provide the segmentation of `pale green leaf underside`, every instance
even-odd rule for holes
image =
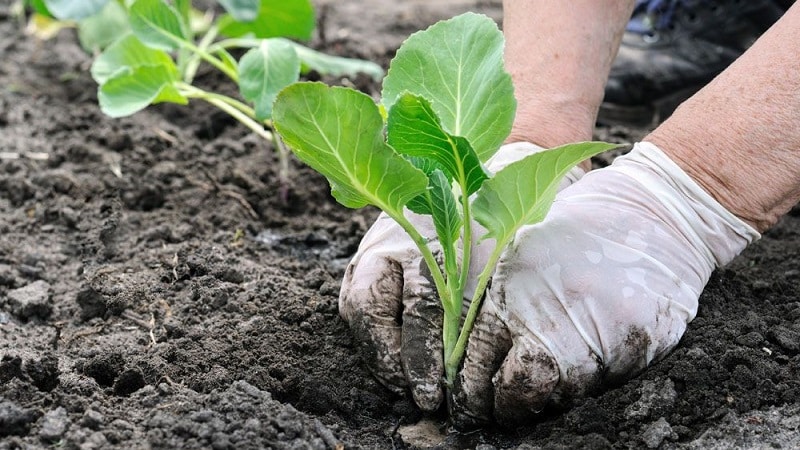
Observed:
[[[112,117],[121,117],[130,115],[143,109],[152,104],[164,102],[187,104],[188,100],[173,85],[174,79],[173,75],[165,66],[140,66],[138,67],[127,67],[118,71],[101,86],[98,92],[98,99],[103,112]]]
[[[503,66],[503,35],[489,17],[471,13],[466,13],[436,24],[424,31],[413,34],[402,44],[391,64],[383,85],[383,102],[388,110],[404,92],[411,92],[429,100],[444,128],[451,135],[466,137],[482,161],[486,161],[501,145],[510,131],[516,107],[511,80]]]
[[[537,223],[544,219],[556,194],[558,186],[566,173],[578,163],[596,154],[618,147],[618,145],[601,142],[582,142],[559,147],[531,155],[504,168],[483,184],[472,205],[473,217],[488,230],[483,239],[496,239],[498,245],[504,245],[522,225]]]
[[[487,177],[478,157],[466,139],[448,134],[442,127],[438,117],[426,99],[408,93],[401,95],[391,108],[388,117],[388,142],[398,153],[409,156],[429,158],[435,161],[450,179],[454,179],[461,185],[467,186],[467,196],[476,191]]]
[[[137,0],[130,6],[130,21],[132,30],[143,43],[153,48],[170,51],[179,48],[182,42],[186,42],[188,33],[186,27],[175,8],[163,0]]]
[[[62,20],[80,20],[98,13],[106,4],[110,0],[44,0],[48,10],[55,18]]]
[[[121,69],[126,67],[155,66],[162,66],[170,74],[172,79],[177,80],[179,76],[177,68],[171,57],[166,52],[145,46],[135,35],[129,34],[115,42],[96,58],[91,67],[91,75],[100,86]]]
[[[264,39],[259,46],[248,51],[241,59],[239,63],[239,85],[242,96],[255,104],[256,119],[262,120],[270,118],[272,111],[272,104],[278,92],[299,78],[300,61],[292,45],[283,39]]]
[[[425,191],[428,183],[427,176],[397,153],[385,143],[383,135],[383,122],[377,106],[369,96],[351,89],[338,87],[329,87],[321,83],[296,83],[280,91],[273,107],[273,123],[285,142],[301,160],[325,176],[331,185],[333,196],[346,207],[357,208],[370,204],[390,213],[401,214],[404,205],[411,199]]]

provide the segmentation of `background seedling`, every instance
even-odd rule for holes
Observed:
[[[84,49],[97,55],[91,67],[91,74],[98,84],[98,98],[102,111],[113,118],[132,115],[152,104],[167,102],[185,105],[192,99],[203,100],[226,112],[265,140],[272,141],[271,124],[272,104],[279,90],[298,80],[300,74],[311,71],[338,76],[365,73],[379,81],[384,74],[379,65],[366,61],[336,57],[317,52],[290,39],[309,40],[315,27],[314,10],[309,0],[218,0],[224,13],[202,12],[192,7],[190,0],[86,0],[29,0],[33,12],[28,28],[41,37],[48,37],[64,27],[77,27],[79,39]],[[214,67],[239,86],[240,99],[203,89],[192,82],[202,62]],[[288,168],[288,153],[277,139],[275,144],[279,151],[281,185],[285,188]],[[244,52],[239,60],[233,55]]]

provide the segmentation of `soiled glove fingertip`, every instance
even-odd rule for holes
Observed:
[[[512,427],[519,425],[533,418],[543,409],[550,399],[560,379],[558,367],[552,355],[542,349],[528,349],[523,346],[515,345],[494,380],[495,388],[495,396],[494,415],[499,425]]]
[[[430,382],[426,383],[414,383],[411,390],[413,398],[418,407],[424,411],[429,412],[436,411],[441,406],[444,396],[443,390],[440,383]]]

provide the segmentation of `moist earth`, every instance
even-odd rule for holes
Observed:
[[[444,413],[425,417],[407,397],[395,395],[375,381],[364,367],[351,334],[337,312],[337,297],[344,268],[377,212],[373,209],[347,210],[332,200],[326,180],[291,158],[289,179],[281,181],[275,150],[218,111],[198,102],[186,107],[160,105],[125,119],[106,118],[97,107],[96,86],[88,74],[90,62],[68,29],[46,43],[26,35],[6,0],[0,7],[0,253],[0,449],[61,447],[86,449],[207,448],[221,449],[458,448],[791,448],[800,446],[800,264],[800,211],[794,210],[729,266],[714,273],[701,298],[699,314],[674,352],[634,379],[575,402],[566,409],[545,411],[537,421],[516,431],[498,428],[459,433],[448,428]],[[502,19],[498,1],[321,1],[316,2],[320,26],[311,46],[332,54],[370,59],[385,66],[406,35],[468,9]],[[596,138],[630,144],[648,131],[613,127],[596,129]],[[322,81],[353,86],[377,97],[381,86],[365,77]],[[235,89],[209,71],[200,73],[199,82],[233,94]],[[607,165],[615,155],[607,155],[594,164]]]

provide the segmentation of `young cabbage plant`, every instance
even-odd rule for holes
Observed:
[[[272,141],[271,124],[272,104],[279,90],[298,80],[300,74],[310,71],[338,76],[366,73],[377,81],[384,77],[381,67],[371,62],[326,55],[288,39],[309,40],[315,27],[315,14],[310,0],[217,0],[224,13],[216,17],[212,12],[201,12],[193,8],[190,0],[27,0],[34,13],[30,23],[48,30],[58,23],[77,27],[80,43],[87,51],[98,53],[91,67],[91,74],[99,85],[98,98],[102,111],[112,117],[128,116],[153,104],[165,102],[187,104],[191,98],[203,100],[226,112],[265,140]],[[203,89],[192,82],[202,61],[214,67],[239,86],[240,99]],[[282,179],[286,181],[288,166],[287,151],[278,140]],[[244,53],[238,61],[232,54],[235,49]]]
[[[567,145],[531,155],[491,175],[482,165],[496,152],[510,132],[516,106],[511,79],[503,67],[504,38],[494,22],[486,16],[466,13],[411,35],[399,49],[384,80],[381,105],[377,105],[369,96],[348,88],[326,86],[320,83],[295,83],[279,92],[273,108],[273,119],[276,129],[297,157],[328,178],[334,196],[342,205],[356,209],[371,204],[383,210],[408,233],[427,263],[444,310],[443,337],[447,388],[451,388],[466,347],[467,339],[497,261],[520,227],[543,220],[556,194],[561,179],[577,163],[616,146],[603,142],[586,142]],[[461,317],[473,238],[494,241],[494,250],[479,276],[466,318]],[[405,210],[432,216],[437,236],[421,235],[404,214]],[[440,267],[430,243],[436,241],[444,260]],[[485,228],[485,235],[474,236],[473,220]]]

